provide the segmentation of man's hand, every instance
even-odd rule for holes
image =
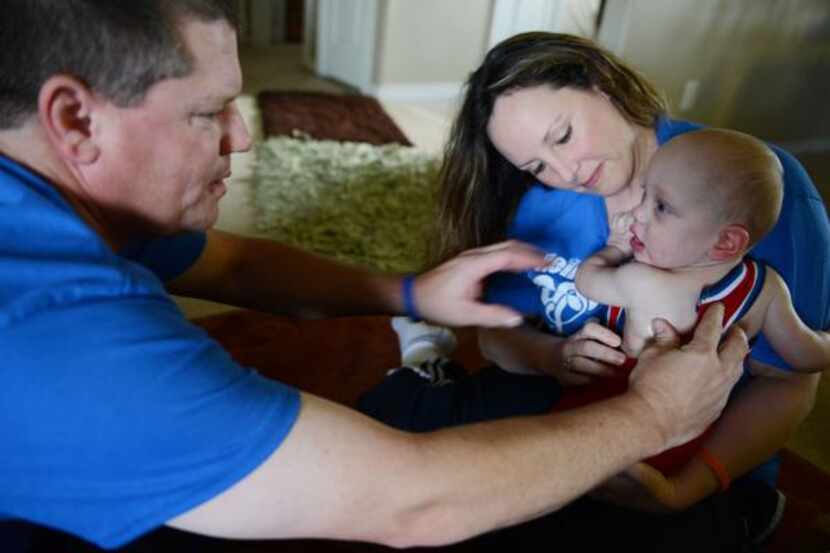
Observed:
[[[544,255],[532,246],[516,241],[507,241],[490,246],[469,250],[431,270],[417,277],[414,287],[414,304],[423,317],[433,322],[454,326],[511,327],[518,326],[522,321],[522,315],[509,307],[480,303],[484,279],[492,273],[500,271],[521,271],[545,265]]]
[[[663,450],[687,442],[704,431],[720,414],[725,406],[731,389],[741,375],[743,359],[748,352],[746,335],[736,324],[731,328],[722,344],[718,347],[722,330],[723,305],[717,304],[708,309],[696,328],[693,340],[681,348],[677,348],[679,341],[676,333],[667,322],[659,320],[654,321],[655,339],[642,353],[630,379],[629,392],[639,395],[651,414],[651,421],[663,437]]]

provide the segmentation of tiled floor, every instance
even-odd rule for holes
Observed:
[[[309,69],[301,63],[301,47],[294,45],[284,45],[266,49],[244,49],[241,53],[245,82],[244,95],[238,104],[256,139],[260,132],[255,103],[255,94],[262,89],[295,89],[337,92],[345,89],[334,83],[314,77]],[[385,103],[384,107],[416,146],[433,151],[441,151],[454,107],[453,101],[429,104],[413,104]],[[250,235],[255,234],[252,213],[248,198],[250,193],[248,179],[250,174],[253,152],[236,156],[233,163],[228,195],[222,200],[220,217],[217,228]],[[830,425],[830,385],[825,383],[820,389],[815,409],[790,442],[790,446],[812,462],[830,471],[830,442],[824,438],[824,425]],[[220,305],[192,300],[181,300],[180,303],[188,316],[193,317],[220,312],[229,308]]]

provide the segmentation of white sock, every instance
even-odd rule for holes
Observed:
[[[430,325],[424,322],[416,322],[407,317],[393,317],[391,324],[398,336],[402,364],[406,366],[417,367],[423,363],[449,357],[455,349],[457,342],[454,334],[448,328]]]

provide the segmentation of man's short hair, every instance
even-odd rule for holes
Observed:
[[[231,0],[1,0],[0,6],[0,130],[20,126],[37,111],[38,95],[43,84],[53,75],[64,74],[78,78],[97,93],[124,107],[140,103],[150,86],[164,79],[186,76],[192,69],[192,59],[181,38],[178,23],[188,18],[209,22],[223,20],[236,26],[235,2]]]

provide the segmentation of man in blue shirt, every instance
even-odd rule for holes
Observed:
[[[553,510],[630,464],[698,434],[721,411],[746,351],[745,337],[737,330],[718,351],[717,309],[697,334],[694,347],[678,351],[672,330],[662,327],[657,345],[641,357],[647,369],[634,373],[630,394],[575,413],[497,422],[417,436],[394,431],[341,406],[302,393],[236,364],[217,344],[185,320],[168,296],[169,292],[281,313],[345,314],[419,312],[426,318],[448,325],[511,326],[521,322],[515,310],[478,302],[483,278],[496,271],[528,269],[543,262],[537,251],[515,242],[470,251],[414,280],[350,268],[269,241],[248,239],[213,230],[233,154],[248,148],[251,140],[233,102],[242,87],[230,1],[5,0],[0,9],[0,262],[0,429],[0,517],[57,528],[111,549],[164,524],[202,534],[250,539],[307,536],[374,541],[396,545],[447,543]]]

